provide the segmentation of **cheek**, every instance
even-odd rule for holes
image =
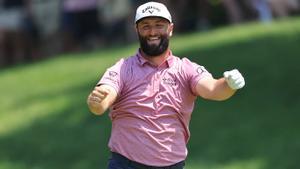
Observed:
[[[137,34],[142,37],[146,37],[147,35],[147,33],[146,32],[141,30],[137,30]]]
[[[146,39],[146,36],[143,34],[139,32],[138,31],[138,36],[140,40],[145,39]]]

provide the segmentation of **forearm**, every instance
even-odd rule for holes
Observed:
[[[231,89],[228,85],[225,79],[226,78],[221,78],[217,80],[216,80],[212,89],[210,99],[214,100],[218,100],[220,101],[225,100],[231,97],[236,91],[236,90]]]
[[[219,101],[228,99],[229,98],[235,93],[237,89],[240,89],[244,87],[245,83],[244,77],[242,75],[237,69],[234,69],[230,71],[225,71],[223,74],[224,78],[215,79],[212,77],[205,77],[199,80],[196,86],[196,91],[198,95],[204,98],[214,100],[219,100]]]
[[[201,79],[196,87],[196,92],[197,90],[198,95],[206,99],[212,100],[216,100],[220,101],[225,100],[229,98],[234,94],[236,90],[231,89],[224,78],[217,79],[209,78],[204,78],[206,79]]]

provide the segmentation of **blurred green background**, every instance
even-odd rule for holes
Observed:
[[[190,127],[191,133],[186,169],[295,169],[299,168],[300,137],[299,133],[300,125],[300,89],[299,70],[300,57],[300,18],[292,18],[265,24],[252,23],[236,26],[230,26],[204,32],[197,32],[176,36],[171,41],[171,47],[175,55],[188,58],[204,66],[216,77],[221,77],[224,71],[237,68],[242,72],[246,80],[246,86],[229,100],[223,102],[209,101],[199,98],[193,113]],[[21,65],[0,70],[0,169],[105,169],[109,155],[107,145],[110,133],[111,124],[107,113],[102,116],[95,116],[89,112],[86,103],[87,96],[107,68],[122,57],[128,57],[136,52],[137,44],[118,48],[104,49],[95,52],[65,55],[35,63]]]

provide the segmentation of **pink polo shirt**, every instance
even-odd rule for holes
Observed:
[[[190,137],[189,126],[190,119],[194,106],[194,102],[196,98],[195,89],[196,84],[203,76],[212,76],[204,67],[192,62],[186,58],[181,59],[175,56],[173,56],[171,52],[166,62],[159,66],[152,65],[137,52],[137,54],[126,59],[122,59],[113,66],[107,69],[107,70],[99,82],[99,84],[106,84],[112,86],[118,94],[117,99],[110,109],[109,115],[112,121],[112,128],[109,146],[112,152],[116,152],[134,161],[148,165],[155,166],[167,166],[185,160],[187,153],[186,145]]]

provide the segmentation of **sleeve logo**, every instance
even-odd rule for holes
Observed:
[[[118,73],[113,71],[109,71],[109,76],[112,77],[116,77]]]
[[[207,71],[203,66],[201,66],[197,68],[197,72],[200,74],[204,72],[208,72]]]

